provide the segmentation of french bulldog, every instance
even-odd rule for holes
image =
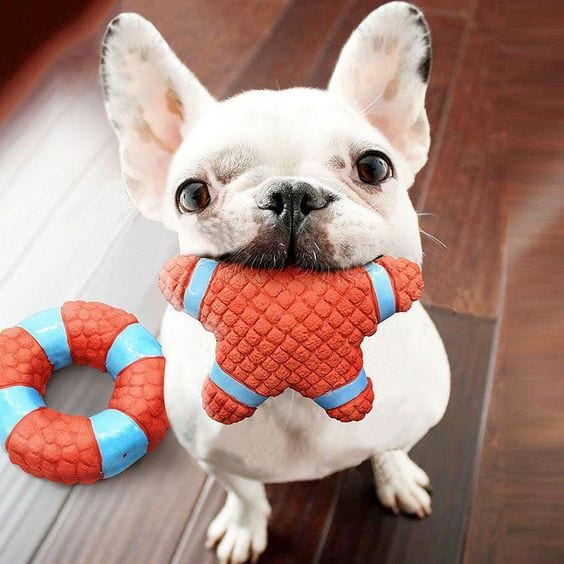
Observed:
[[[424,101],[432,63],[429,28],[419,9],[405,2],[391,2],[376,9],[359,25],[343,47],[327,89],[302,88],[248,91],[218,102],[187,67],[182,64],[152,24],[136,14],[122,13],[108,25],[102,48],[101,74],[106,110],[118,138],[124,184],[134,205],[146,216],[177,232],[180,252],[268,269],[293,265],[320,271],[357,267],[385,254],[421,263],[422,251],[418,218],[407,192],[427,158],[431,136]],[[440,336],[422,305],[416,302],[408,313],[393,316],[362,344],[366,371],[373,381],[375,399],[372,409],[362,421],[345,423],[331,419],[315,403],[289,390],[263,404],[253,417],[229,426],[213,421],[203,410],[200,390],[214,360],[215,339],[197,321],[169,306],[164,315],[160,337],[166,359],[165,396],[168,417],[180,443],[227,491],[226,504],[208,528],[208,546],[215,546],[219,562],[255,561],[266,547],[269,509],[264,483],[317,479],[370,459],[373,467],[376,492],[384,507],[424,517],[430,514],[429,477],[407,456],[410,449],[443,417],[451,390],[449,364]]]

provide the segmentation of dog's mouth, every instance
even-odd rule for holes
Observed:
[[[221,261],[239,264],[248,267],[269,270],[276,269],[281,270],[289,266],[296,266],[305,270],[324,272],[347,269],[364,265],[369,260],[361,260],[353,263],[340,257],[334,256],[332,246],[322,238],[315,240],[311,237],[303,236],[298,239],[292,237],[286,241],[267,240],[258,238],[250,244],[237,250],[214,258]],[[374,253],[372,260],[375,260],[385,255],[382,253]]]
[[[235,251],[227,253],[218,258],[223,261],[241,264],[249,267],[263,269],[283,269],[292,265],[308,270],[319,271],[326,271],[337,270],[343,267],[334,256],[333,249],[326,236],[322,231],[314,236],[310,231],[305,229],[297,232],[293,230],[288,231],[278,230],[272,232],[259,234],[253,242]]]

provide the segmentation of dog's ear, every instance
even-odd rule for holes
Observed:
[[[108,26],[102,45],[101,76],[107,114],[118,138],[123,176],[129,194],[136,207],[147,217],[158,220],[170,162],[182,139],[199,115],[215,102],[213,98],[197,79],[178,59],[153,25],[139,15],[128,13],[117,16]]]
[[[429,126],[424,104],[426,90],[430,72],[431,48],[429,29],[422,14],[416,7],[404,2],[392,2],[382,6],[371,13],[352,34],[342,50],[329,85],[329,90],[339,95],[365,115],[372,124],[385,134],[390,141],[407,159],[415,173],[426,163],[430,140]]]

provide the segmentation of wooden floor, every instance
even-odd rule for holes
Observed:
[[[429,162],[411,192],[421,216],[422,228],[447,243],[448,249],[425,238],[426,303],[446,343],[453,370],[452,397],[445,419],[413,450],[414,459],[430,473],[434,485],[433,516],[421,522],[388,514],[377,504],[368,467],[362,466],[319,481],[268,487],[273,510],[265,562],[511,563],[564,562],[564,363],[563,352],[564,198],[560,180],[564,177],[564,8],[557,0],[420,0],[433,33],[434,65],[427,104],[434,138]],[[174,236],[134,213],[118,185],[117,147],[105,118],[97,80],[97,51],[104,23],[117,11],[137,11],[152,20],[179,54],[218,98],[252,87],[325,86],[341,45],[358,22],[379,3],[372,0],[134,0],[88,3],[70,1],[65,18],[42,13],[37,35],[33,17],[14,10],[14,26],[2,17],[2,36],[17,42],[19,26],[28,26],[28,49],[22,54],[16,48],[2,78],[0,152],[0,326],[10,326],[29,313],[76,297],[104,300],[139,313],[141,321],[156,331],[162,307],[153,279],[160,265],[175,250]],[[225,498],[219,487],[202,473],[170,434],[158,451],[121,475],[93,486],[69,488],[31,478],[0,456],[0,563],[120,563],[213,562],[213,555],[203,548],[205,529]],[[47,400],[54,408],[89,414],[103,407],[110,393],[110,383],[92,372],[70,368],[55,376]]]

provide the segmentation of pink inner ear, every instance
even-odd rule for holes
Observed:
[[[164,144],[168,147],[170,147],[174,152],[178,147],[182,141],[182,137],[180,132],[182,123],[178,118],[172,118],[168,120],[170,123],[163,127],[162,134],[162,139]]]
[[[176,151],[182,140],[181,129],[184,121],[183,117],[184,109],[177,92],[167,82],[159,71],[144,64],[143,68],[132,86],[134,97],[139,103],[139,109],[141,113],[139,126],[146,140],[157,144],[171,153]]]

